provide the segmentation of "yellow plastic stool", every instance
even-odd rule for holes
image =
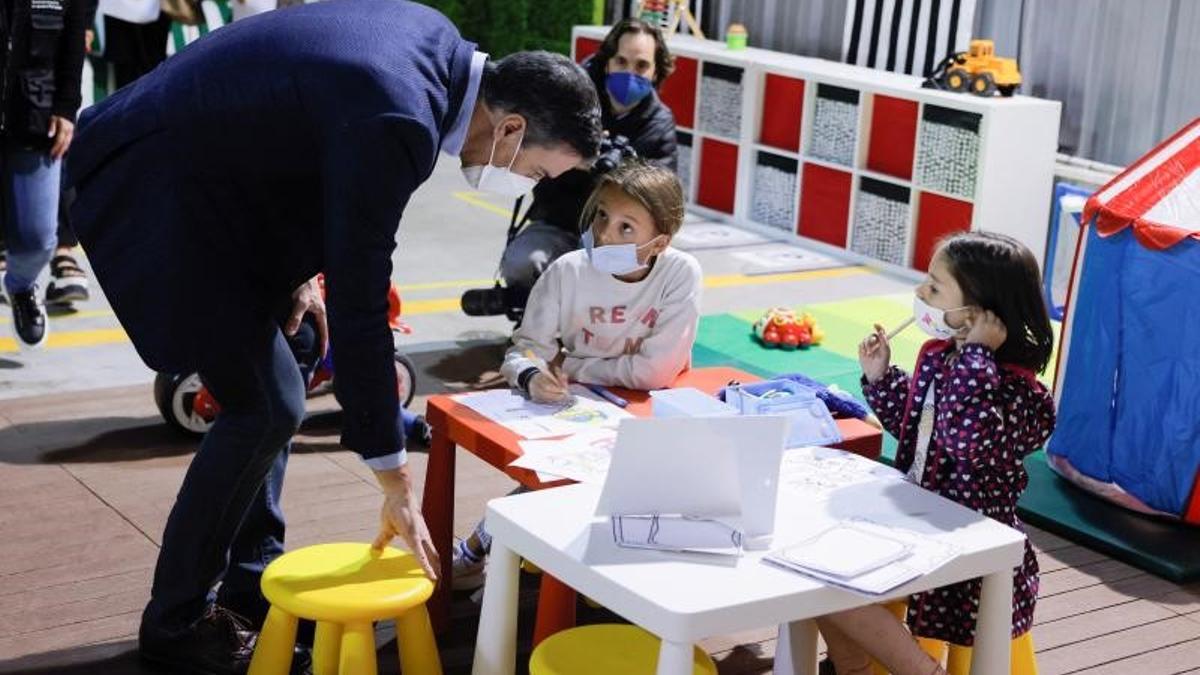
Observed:
[[[529,666],[529,675],[612,675],[616,673],[623,675],[655,675],[661,640],[637,626],[614,624],[598,624],[574,628],[559,632],[542,641],[533,651]],[[693,675],[716,675],[717,669],[711,658],[698,648],[694,648]]]
[[[945,664],[949,675],[969,675],[971,662],[972,648],[951,644],[942,641],[919,637],[917,639],[921,648],[937,662]],[[1010,675],[1037,675],[1038,671],[1031,633],[1027,632],[1011,641]],[[907,601],[897,601],[885,606],[902,622],[906,620]],[[888,670],[872,658],[872,675],[888,675]]]
[[[372,621],[395,619],[401,666],[405,675],[441,675],[441,664],[425,604],[435,588],[412,555],[392,548],[374,552],[367,543],[338,543],[311,546],[284,554],[265,568],[261,588],[271,606],[250,665],[249,675],[284,675],[289,671],[299,617],[317,622],[313,655],[313,675],[376,675],[377,669]]]
[[[1031,631],[1026,632],[1011,641],[1010,670],[1011,675],[1037,675],[1038,671]],[[972,648],[951,644],[946,667],[949,675],[968,675],[970,671]]]

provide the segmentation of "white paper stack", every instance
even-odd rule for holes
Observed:
[[[766,556],[764,560],[773,564],[828,583],[873,595],[886,593],[912,580],[934,571],[958,553],[954,547],[916,532],[887,526],[864,520],[853,519],[841,522],[805,540],[780,549]]]

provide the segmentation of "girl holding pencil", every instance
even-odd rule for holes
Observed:
[[[669,245],[683,223],[684,199],[676,174],[631,159],[602,177],[584,209],[582,248],[562,256],[547,268],[532,289],[522,324],[515,333],[501,370],[510,384],[538,403],[570,401],[569,382],[602,387],[612,386],[646,390],[668,387],[689,366],[700,313],[701,271],[696,258]],[[481,525],[454,549],[453,587],[467,590],[483,584],[484,558],[491,540]]]

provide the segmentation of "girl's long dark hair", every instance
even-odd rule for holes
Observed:
[[[1054,337],[1042,292],[1041,277],[1036,259],[1030,250],[1018,241],[1006,235],[988,232],[971,232],[952,235],[943,240],[939,249],[961,289],[967,304],[979,306],[996,314],[1007,328],[1007,339],[996,352],[998,362],[1015,364],[1037,372],[1043,371],[1048,363],[1053,349]]]

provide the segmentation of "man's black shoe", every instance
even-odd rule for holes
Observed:
[[[258,635],[247,620],[228,610],[214,605],[202,619],[187,632],[179,635],[167,636],[143,629],[139,636],[139,648],[142,659],[168,673],[187,675],[242,675],[247,672]],[[294,652],[290,675],[311,675],[311,650],[298,646]]]
[[[191,675],[243,675],[249,667],[253,646],[247,634],[249,627],[240,617],[218,606],[213,606],[189,631],[176,635],[166,635],[148,630],[144,624],[139,635],[139,649],[142,659],[169,672]]]
[[[38,300],[36,286],[26,291],[13,294],[11,299],[14,331],[20,345],[25,348],[34,349],[40,348],[44,343],[48,334],[48,328],[47,315],[44,307]]]

